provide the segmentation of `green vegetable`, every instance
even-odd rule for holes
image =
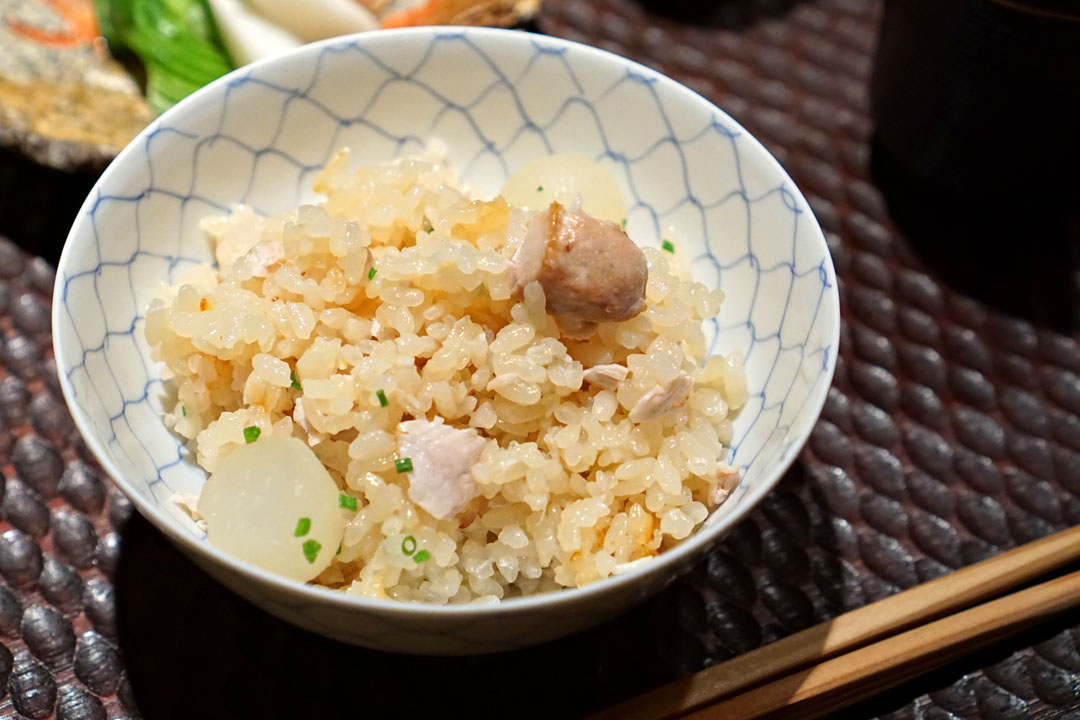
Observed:
[[[246,443],[249,444],[254,443],[259,437],[262,431],[256,426],[249,426],[244,428],[243,435]]]
[[[414,469],[410,458],[403,458],[395,461],[395,467],[398,473],[405,473],[410,472]]]
[[[290,373],[291,387],[296,390],[302,392],[302,386],[298,381],[296,377],[295,371]]]
[[[370,280],[374,278],[377,272],[377,268],[373,267],[369,270],[368,275],[368,279]]]
[[[408,556],[412,556],[417,550],[417,540],[411,535],[407,535],[402,542],[401,548],[403,553]]]
[[[294,537],[301,537],[305,535],[310,531],[311,523],[310,518],[304,517],[298,518],[298,521],[294,533]]]
[[[543,190],[543,186],[541,185],[540,184],[537,188],[537,192],[542,192]]]
[[[388,407],[388,400],[384,391],[381,389],[376,392],[377,398],[381,407]]]
[[[661,246],[664,251],[671,253],[675,253],[675,246],[671,241],[664,239]]]
[[[427,550],[423,550],[423,549],[415,554],[414,559],[417,563],[422,563],[430,558],[430,554]]]
[[[206,0],[95,0],[95,7],[100,27],[113,52],[128,50],[140,59],[146,71],[146,95],[151,108],[160,113],[202,86],[230,71],[234,66],[223,46]]]
[[[182,414],[185,418],[187,416],[186,407],[181,406]]]
[[[312,539],[304,542],[302,546],[303,554],[309,563],[313,564],[322,546],[318,541]]]
[[[353,511],[357,510],[357,498],[343,494],[339,494],[339,507]]]

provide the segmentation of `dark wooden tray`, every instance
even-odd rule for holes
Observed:
[[[1080,521],[1080,353],[1073,323],[1077,309],[1067,242],[1049,243],[1033,265],[1023,244],[973,271],[970,242],[929,246],[920,233],[899,233],[880,190],[890,182],[887,167],[874,174],[867,91],[880,3],[845,0],[641,4],[632,0],[547,0],[538,29],[604,47],[645,62],[689,84],[725,108],[767,144],[807,194],[828,236],[838,271],[845,320],[835,386],[806,451],[775,492],[700,566],[652,601],[594,630],[534,649],[492,657],[441,659],[386,655],[340,645],[289,627],[236,598],[196,569],[130,508],[89,464],[57,392],[50,356],[48,317],[49,266],[0,240],[0,469],[5,477],[0,527],[0,717],[135,718],[137,704],[146,718],[407,717],[578,717],[886,595]],[[1080,716],[1080,617],[1068,616],[852,710],[849,718],[1068,718]],[[1051,236],[1074,226],[1035,227]]]

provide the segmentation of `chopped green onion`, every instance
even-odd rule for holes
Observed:
[[[376,392],[376,396],[381,407],[388,407],[388,401],[387,397],[385,393],[381,388]]]
[[[371,280],[376,276],[377,270],[374,266],[369,270],[368,275],[368,279]]]
[[[294,533],[294,537],[303,537],[309,533],[311,525],[311,519],[307,517],[300,517],[298,520]]]
[[[671,241],[664,239],[661,246],[664,251],[671,253],[675,253],[675,246]]]
[[[414,559],[417,563],[421,563],[425,561],[430,558],[430,554],[427,550],[423,549],[415,554]]]
[[[262,431],[256,426],[249,426],[244,428],[243,435],[246,443],[249,444],[254,443],[259,437]]]
[[[297,380],[295,371],[290,373],[291,387],[296,390],[302,392],[302,387],[298,380]]]
[[[621,228],[625,230],[627,226],[627,218],[624,217],[621,222]]]
[[[340,555],[342,551],[343,545],[339,543],[339,546],[335,554],[336,555]]]
[[[434,227],[432,227],[428,229],[427,232],[429,234],[433,233],[434,229]]]
[[[537,192],[542,192],[543,190],[543,186],[541,185],[540,184],[537,188]]]
[[[398,473],[405,473],[410,472],[414,469],[410,458],[403,458],[395,461],[395,467]]]
[[[312,539],[304,542],[302,546],[303,554],[310,564],[313,564],[322,546],[318,541]]]
[[[185,418],[187,416],[186,407],[181,406],[182,414]]]
[[[412,535],[408,535],[402,540],[401,549],[404,554],[411,557],[417,550],[417,541]]]
[[[344,494],[339,494],[339,507],[354,511],[357,509],[357,498]]]

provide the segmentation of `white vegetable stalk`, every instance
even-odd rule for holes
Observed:
[[[364,32],[379,28],[379,21],[371,12],[354,0],[251,0],[252,6],[271,21],[291,32],[305,42],[310,42],[355,32]]]
[[[209,4],[227,49],[233,61],[238,65],[245,65],[256,60],[275,55],[303,44],[299,38],[274,24],[251,12],[238,0],[209,0]]]

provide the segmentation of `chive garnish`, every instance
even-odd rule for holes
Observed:
[[[246,443],[249,444],[254,443],[259,437],[262,431],[256,426],[249,426],[244,428],[243,435]]]
[[[417,563],[421,563],[425,561],[430,558],[430,553],[426,550],[423,549],[415,554],[414,559]]]
[[[417,541],[412,535],[408,535],[402,540],[401,549],[404,554],[411,557],[417,550]]]
[[[185,418],[187,414],[186,410],[186,407],[181,406],[183,407],[181,407],[183,417],[184,416]]]
[[[322,546],[318,541],[312,539],[304,542],[302,546],[303,554],[310,564],[313,564]]]
[[[410,458],[403,458],[395,461],[395,467],[398,473],[405,473],[410,472],[414,469]]]
[[[371,280],[376,276],[377,270],[374,266],[369,270],[368,275],[368,279]]]
[[[542,192],[543,190],[543,186],[541,185],[540,184],[537,188],[537,192]]]
[[[664,239],[661,246],[663,250],[673,254],[675,250],[674,244],[671,241]]]
[[[627,226],[627,218],[624,217],[621,222],[621,228],[625,230]]]
[[[343,545],[339,543],[339,546],[335,554],[336,556],[341,554],[343,546]]]
[[[344,494],[339,494],[339,507],[342,508],[354,511],[357,509],[357,498]]]
[[[434,229],[433,227],[429,228],[427,231],[428,235],[429,234],[433,233]]]
[[[294,389],[302,392],[302,387],[298,380],[297,380],[295,371],[290,372],[291,387]]]
[[[379,403],[381,407],[388,407],[388,400],[385,393],[381,388],[376,393],[377,398]]]
[[[311,519],[307,517],[300,517],[298,520],[294,533],[294,537],[303,537],[310,531],[311,523]]]

